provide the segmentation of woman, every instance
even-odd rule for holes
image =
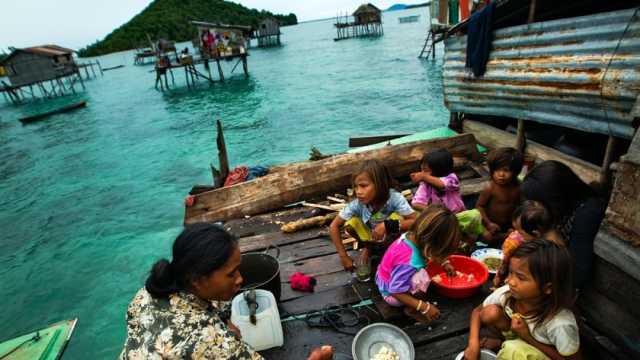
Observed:
[[[580,288],[585,285],[590,276],[593,258],[593,243],[605,213],[606,207],[606,199],[598,195],[594,189],[585,183],[567,166],[557,161],[548,160],[537,165],[527,174],[521,186],[521,191],[525,199],[539,201],[550,211],[553,216],[556,228],[563,236],[574,259],[574,270],[576,287]]]
[[[233,236],[217,226],[208,224],[196,224],[186,228],[174,241],[172,262],[162,258],[154,264],[143,288],[139,290],[129,306],[127,314],[127,338],[120,359],[170,358],[175,359],[224,359],[254,360],[263,358],[241,340],[239,331],[229,320],[229,301],[240,289],[242,278],[239,271],[241,255],[237,242]],[[326,346],[313,352],[308,359],[313,360],[331,359],[332,347]]]

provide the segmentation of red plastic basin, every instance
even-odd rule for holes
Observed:
[[[474,276],[470,282],[467,278],[460,279],[456,277],[449,279],[444,270],[439,264],[430,261],[427,267],[427,271],[432,278],[431,284],[435,286],[438,293],[445,297],[454,298],[463,298],[468,297],[476,293],[487,280],[489,275],[487,268],[479,261],[465,256],[457,255],[453,255],[448,258],[452,266],[458,271],[464,274],[471,274]],[[440,283],[432,280],[438,274],[442,280]]]

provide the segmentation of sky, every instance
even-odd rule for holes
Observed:
[[[144,9],[153,0],[19,0],[0,0],[0,51],[7,51],[8,46],[23,47],[53,43],[61,46],[78,49],[101,39]],[[304,21],[332,17],[339,13],[352,12],[365,0],[235,0],[235,2],[250,8],[264,9],[276,13],[295,13],[300,21]],[[374,1],[369,1],[380,8],[385,9],[396,3],[411,4],[426,2],[428,0],[386,0]]]

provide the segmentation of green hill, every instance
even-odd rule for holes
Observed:
[[[188,22],[194,20],[240,25],[257,25],[260,20],[266,17],[273,16],[278,19],[282,26],[298,24],[296,14],[282,15],[275,15],[267,11],[247,8],[243,6],[232,2],[220,0],[155,0],[140,13],[102,39],[78,51],[80,57],[101,55],[148,45],[147,34],[154,39],[161,38],[178,41],[187,41],[195,37],[196,32],[195,27]]]

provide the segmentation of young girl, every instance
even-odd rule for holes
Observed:
[[[512,225],[514,230],[511,232],[502,245],[503,257],[502,265],[496,274],[493,280],[493,284],[495,288],[501,286],[508,273],[508,268],[509,260],[515,250],[525,242],[533,240],[537,238],[543,238],[564,247],[564,244],[559,234],[554,228],[551,214],[541,203],[529,200],[524,202],[521,206],[517,208],[513,215]]]
[[[398,234],[402,231],[406,231],[412,224],[416,216],[414,211],[404,197],[392,188],[393,179],[388,169],[380,162],[376,160],[369,160],[364,163],[351,179],[356,199],[350,202],[333,221],[330,226],[330,235],[342,262],[343,267],[349,271],[353,270],[353,261],[346,252],[340,234],[340,229],[343,224],[349,226],[360,242],[364,242],[361,254],[364,259],[368,258],[369,250],[367,243],[384,241],[385,234]]]
[[[438,317],[439,311],[435,305],[425,301],[424,297],[431,279],[425,269],[428,259],[441,263],[449,275],[456,272],[446,258],[456,250],[460,240],[461,234],[456,217],[447,209],[440,205],[431,205],[424,209],[409,231],[393,242],[386,251],[377,270],[376,283],[382,296],[390,305],[399,307],[403,306],[406,314],[422,322],[427,323]]]
[[[487,159],[491,180],[489,184],[480,194],[476,207],[481,213],[485,228],[492,234],[492,244],[501,243],[506,236],[506,233],[511,225],[512,214],[520,202],[520,189],[518,177],[523,165],[522,155],[516,150],[512,148],[499,148],[490,152]]]
[[[413,173],[410,175],[413,182],[420,184],[411,204],[416,209],[421,210],[430,204],[442,204],[451,211],[455,213],[465,210],[464,204],[461,197],[459,180],[457,176],[453,171],[453,159],[451,154],[445,149],[439,149],[432,152],[424,154],[421,163],[421,171]]]
[[[478,307],[472,313],[468,346],[465,350],[465,359],[478,360],[481,345],[479,331],[482,324],[504,333],[505,341],[493,338],[494,348],[501,347],[497,359],[578,359],[580,346],[578,328],[575,317],[570,310],[575,298],[572,276],[572,261],[567,249],[544,239],[538,239],[526,242],[515,250],[510,260],[509,273],[505,285],[494,292]],[[485,347],[491,348],[490,340],[486,339]]]

